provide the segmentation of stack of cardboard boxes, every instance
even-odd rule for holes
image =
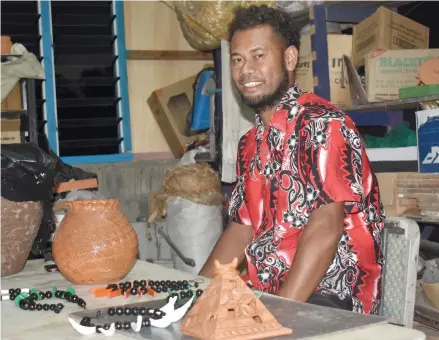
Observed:
[[[385,7],[380,7],[377,11],[354,27],[352,36],[343,34],[328,34],[328,56],[331,102],[340,107],[351,106],[349,85],[343,88],[341,84],[342,70],[343,65],[342,60],[344,54],[350,57],[356,69],[365,66],[365,78],[367,99],[371,102],[394,100],[399,99],[399,88],[416,86],[418,81],[416,77],[421,66],[427,59],[439,57],[439,49],[429,49],[429,28],[424,26]],[[313,55],[311,50],[310,35],[306,35],[301,37],[301,48],[298,66],[296,72],[296,79],[305,91],[313,91],[314,81],[312,70]]]

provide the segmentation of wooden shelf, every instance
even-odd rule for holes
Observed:
[[[340,108],[346,112],[353,112],[364,111],[368,112],[375,111],[398,111],[406,109],[416,109],[420,107],[420,103],[424,102],[435,101],[439,101],[439,95],[432,95],[428,96],[418,97],[391,101],[375,102],[366,103],[366,104],[357,105],[350,107],[346,107]]]
[[[209,52],[189,51],[167,50],[127,50],[127,60],[213,60],[213,55]]]

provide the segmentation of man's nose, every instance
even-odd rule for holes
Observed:
[[[254,63],[250,60],[246,60],[248,61],[245,61],[241,69],[241,75],[245,76],[246,75],[253,74],[255,71]]]

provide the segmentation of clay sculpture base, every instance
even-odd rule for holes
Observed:
[[[236,269],[237,265],[237,258],[231,264],[221,265],[217,260],[215,263],[217,272],[211,283],[204,292],[197,300],[180,325],[180,329],[183,334],[196,338],[204,340],[231,339],[263,339],[292,334],[292,330],[281,325],[240,277]]]

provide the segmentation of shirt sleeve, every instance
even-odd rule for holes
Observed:
[[[364,150],[360,136],[353,123],[349,121],[347,125],[343,119],[311,119],[309,123],[304,129],[304,138],[301,142],[299,153],[299,171],[307,184],[306,191],[306,196],[309,212],[326,204],[337,202],[344,202],[350,213],[359,212],[360,204],[363,200],[363,158]]]
[[[237,179],[234,185],[233,191],[229,203],[229,213],[230,221],[238,224],[249,225],[250,223],[249,212],[248,210],[245,189],[245,176],[246,163],[243,155],[243,151],[244,135],[239,142],[237,159],[236,164],[236,171]]]

